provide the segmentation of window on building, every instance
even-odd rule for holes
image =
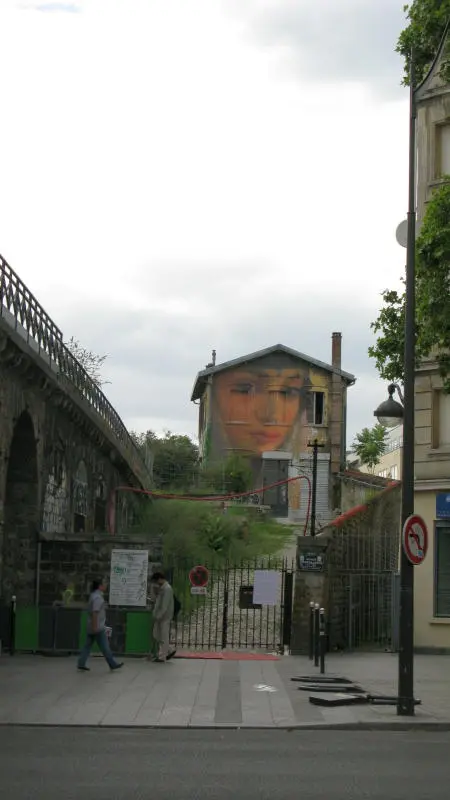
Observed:
[[[390,472],[390,476],[392,480],[398,480],[399,471],[398,466],[398,465],[393,465],[391,468]]]
[[[325,393],[321,391],[313,391],[313,425],[320,425],[324,424],[325,420]]]
[[[435,532],[435,571],[434,612],[436,617],[450,617],[450,524],[447,522],[437,522]]]
[[[382,478],[386,478],[388,475],[388,470],[386,469],[384,469],[378,472],[378,476]]]
[[[251,386],[243,385],[231,389],[230,393],[229,422],[240,423],[248,422],[249,416],[251,393]]]
[[[446,124],[438,125],[436,128],[436,162],[435,176],[437,179],[450,174],[450,124]]]
[[[450,395],[439,390],[433,393],[432,426],[432,443],[434,448],[446,447],[450,447]]]

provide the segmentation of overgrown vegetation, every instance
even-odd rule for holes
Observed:
[[[215,503],[199,501],[173,500],[160,499],[148,504],[139,523],[140,530],[148,530],[152,533],[161,533],[163,540],[164,560],[166,564],[185,560],[194,564],[205,561],[209,562],[222,563],[228,560],[235,562],[254,558],[258,556],[268,556],[281,551],[290,535],[290,529],[261,514],[256,509],[233,509],[233,513],[225,512]]]
[[[140,434],[131,431],[131,436],[142,453],[143,457],[147,462],[149,451],[152,455],[153,465],[153,475],[155,488],[168,491],[188,490],[191,486],[196,485],[199,468],[199,453],[197,445],[186,435],[178,435],[165,430],[163,437],[158,437],[153,431],[149,430]]]
[[[404,58],[404,72],[403,83],[409,86],[410,78],[410,63],[412,50],[414,54],[414,59],[417,85],[424,79],[437,54],[445,29],[447,22],[450,18],[450,0],[415,0],[411,3],[404,6],[408,22],[406,28],[401,32],[396,49]],[[450,82],[450,53],[447,46],[441,69],[441,76],[444,81]]]
[[[146,530],[153,534],[161,533],[163,541],[163,560],[165,569],[174,569],[173,578],[174,590],[186,611],[191,605],[187,576],[190,569],[199,564],[219,567],[226,564],[246,564],[265,557],[281,554],[292,534],[290,528],[264,516],[255,509],[227,509],[227,513],[216,503],[201,501],[168,500],[160,499],[148,504],[139,524],[140,530]]]
[[[450,230],[450,183],[446,183],[434,191],[428,204],[416,245],[416,363],[435,351],[445,391],[450,392]],[[389,381],[404,381],[404,330],[405,294],[387,289],[382,295],[384,304],[377,319],[371,326],[377,336],[376,344],[369,348],[369,355],[375,359],[380,376]]]

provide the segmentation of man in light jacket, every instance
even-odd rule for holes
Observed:
[[[154,604],[153,615],[154,622],[153,631],[153,636],[158,645],[158,655],[154,660],[157,662],[164,662],[172,658],[175,654],[175,649],[170,652],[170,628],[174,615],[174,597],[172,588],[162,572],[155,572],[151,578],[151,582],[157,585],[159,588]]]

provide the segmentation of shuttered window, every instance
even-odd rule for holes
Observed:
[[[450,617],[450,524],[447,522],[437,522],[435,530],[435,617]]]

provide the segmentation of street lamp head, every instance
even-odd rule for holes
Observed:
[[[402,404],[393,399],[393,395],[397,387],[395,384],[389,384],[388,391],[389,395],[388,399],[381,403],[374,412],[374,416],[377,417],[379,423],[385,427],[390,428],[394,427],[402,422],[404,414],[404,410]]]

